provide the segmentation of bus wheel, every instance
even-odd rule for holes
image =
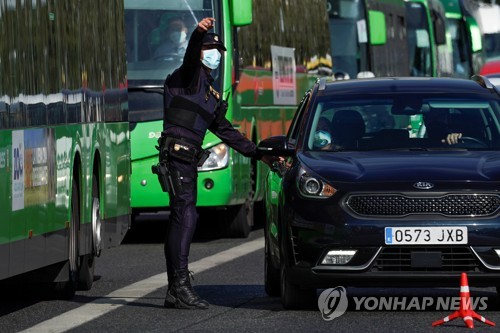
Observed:
[[[74,297],[78,282],[78,242],[80,215],[80,198],[78,186],[76,179],[73,177],[72,185],[71,206],[71,219],[69,229],[69,239],[68,250],[69,248],[68,263],[64,266],[68,268],[68,280],[63,282],[57,282],[55,288],[60,297],[64,299],[70,299]]]
[[[93,243],[93,249],[95,256],[99,257],[101,253],[102,249],[102,237],[101,233],[102,229],[102,223],[100,215],[100,198],[99,185],[98,180],[96,175],[94,173],[93,177],[92,184],[92,221]]]
[[[92,207],[91,211],[92,221],[92,253],[80,257],[81,262],[79,276],[79,290],[90,290],[93,284],[94,277],[95,257],[100,255],[102,243],[101,238],[101,230],[100,207],[100,198],[98,180],[96,175],[94,173],[92,180]]]
[[[227,209],[221,212],[219,216],[219,222],[221,225],[223,233],[226,237],[233,238],[247,238],[250,232],[250,225],[253,214],[253,207],[247,203],[242,205],[232,206],[227,207]]]

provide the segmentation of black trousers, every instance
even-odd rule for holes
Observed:
[[[197,218],[196,208],[197,190],[197,164],[194,160],[192,163],[187,163],[173,159],[168,162],[170,172],[175,177],[180,177],[180,181],[174,179],[174,183],[179,184],[175,187],[176,195],[169,193],[170,201],[170,215],[165,238],[164,249],[166,261],[167,273],[169,286],[173,280],[173,277],[176,270],[188,268],[188,260],[191,242],[196,228]]]

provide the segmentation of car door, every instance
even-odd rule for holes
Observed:
[[[265,185],[266,221],[266,236],[271,245],[270,250],[273,257],[279,258],[279,240],[278,236],[279,206],[279,198],[281,197],[282,187],[282,181],[284,176],[289,170],[288,165],[290,165],[294,156],[286,158],[284,162],[275,164],[275,167],[271,168],[267,176]],[[301,126],[303,115],[304,114],[311,96],[311,91],[308,91],[300,102],[287,134],[287,144],[291,147],[296,145],[299,131]]]

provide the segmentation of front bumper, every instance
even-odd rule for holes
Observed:
[[[364,272],[333,271],[314,269],[305,266],[296,265],[288,268],[287,276],[292,284],[300,285],[303,288],[310,288],[321,289],[339,286],[372,287],[456,287],[460,280],[461,273],[457,272],[374,272],[370,271]],[[467,272],[468,276],[469,285],[476,287],[488,287],[500,285],[500,271],[492,272]]]
[[[500,230],[491,228],[491,224],[477,225],[469,229],[469,245],[411,245],[384,245],[384,227],[377,225],[354,226],[344,225],[340,228],[324,224],[320,230],[294,226],[289,227],[290,233],[288,251],[286,257],[291,282],[305,287],[324,288],[340,285],[350,286],[421,287],[442,287],[455,286],[462,272],[469,274],[471,286],[486,287],[500,285],[500,256],[496,250],[500,250]],[[356,250],[354,257],[346,264],[323,264],[323,260],[328,252],[334,250]]]

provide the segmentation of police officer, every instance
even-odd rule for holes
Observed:
[[[215,19],[210,17],[201,20],[191,35],[182,65],[166,78],[164,88],[164,122],[162,135],[159,141],[160,159],[168,168],[169,179],[170,219],[166,234],[164,251],[166,259],[168,282],[168,289],[164,305],[166,307],[205,309],[209,306],[208,302],[200,298],[191,285],[188,267],[188,259],[191,241],[195,230],[197,219],[196,211],[197,185],[197,166],[202,164],[206,156],[200,146],[208,128],[231,147],[247,157],[261,159],[270,166],[275,158],[262,156],[257,152],[256,145],[236,130],[224,116],[227,105],[212,85],[214,80],[210,72],[218,67],[222,52],[226,51],[219,35],[207,32],[213,28]]]

